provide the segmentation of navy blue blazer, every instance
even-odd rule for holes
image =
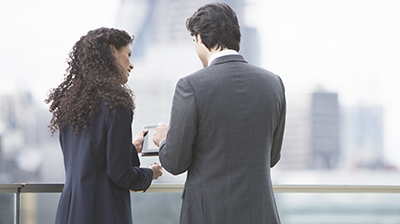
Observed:
[[[135,148],[132,143],[132,132],[131,128],[133,113],[130,109],[116,108],[116,114],[109,109],[102,100],[100,104],[100,109],[95,115],[87,132],[82,130],[77,134],[73,135],[67,126],[60,134],[60,143],[64,157],[66,180],[59,203],[56,218],[56,224],[105,224],[132,223],[130,194],[130,190],[138,191],[147,190],[151,183],[153,174],[152,170],[147,168],[139,168],[140,162]]]

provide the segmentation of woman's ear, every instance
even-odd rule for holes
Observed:
[[[109,46],[113,54],[115,55],[116,51],[117,51],[115,46],[113,44],[109,44]]]

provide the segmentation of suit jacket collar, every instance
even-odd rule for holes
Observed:
[[[244,58],[242,55],[225,55],[227,56],[222,56],[215,59],[214,59],[210,65],[211,66],[225,63],[234,62],[239,62],[248,63]]]

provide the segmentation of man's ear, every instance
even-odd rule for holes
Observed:
[[[113,54],[115,54],[116,50],[117,51],[115,46],[113,44],[109,44],[109,46]]]
[[[195,38],[196,38],[196,41],[199,41],[200,44],[203,44],[201,37],[200,33],[199,35],[198,33]]]

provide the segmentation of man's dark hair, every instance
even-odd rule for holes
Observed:
[[[231,49],[238,51],[240,50],[240,40],[241,36],[240,29],[238,21],[236,14],[230,6],[224,3],[218,2],[209,3],[199,8],[191,17],[186,20],[186,27],[193,37],[198,35],[196,34],[200,34],[203,43],[209,50],[216,46],[217,51],[220,47],[222,51],[225,47]]]

